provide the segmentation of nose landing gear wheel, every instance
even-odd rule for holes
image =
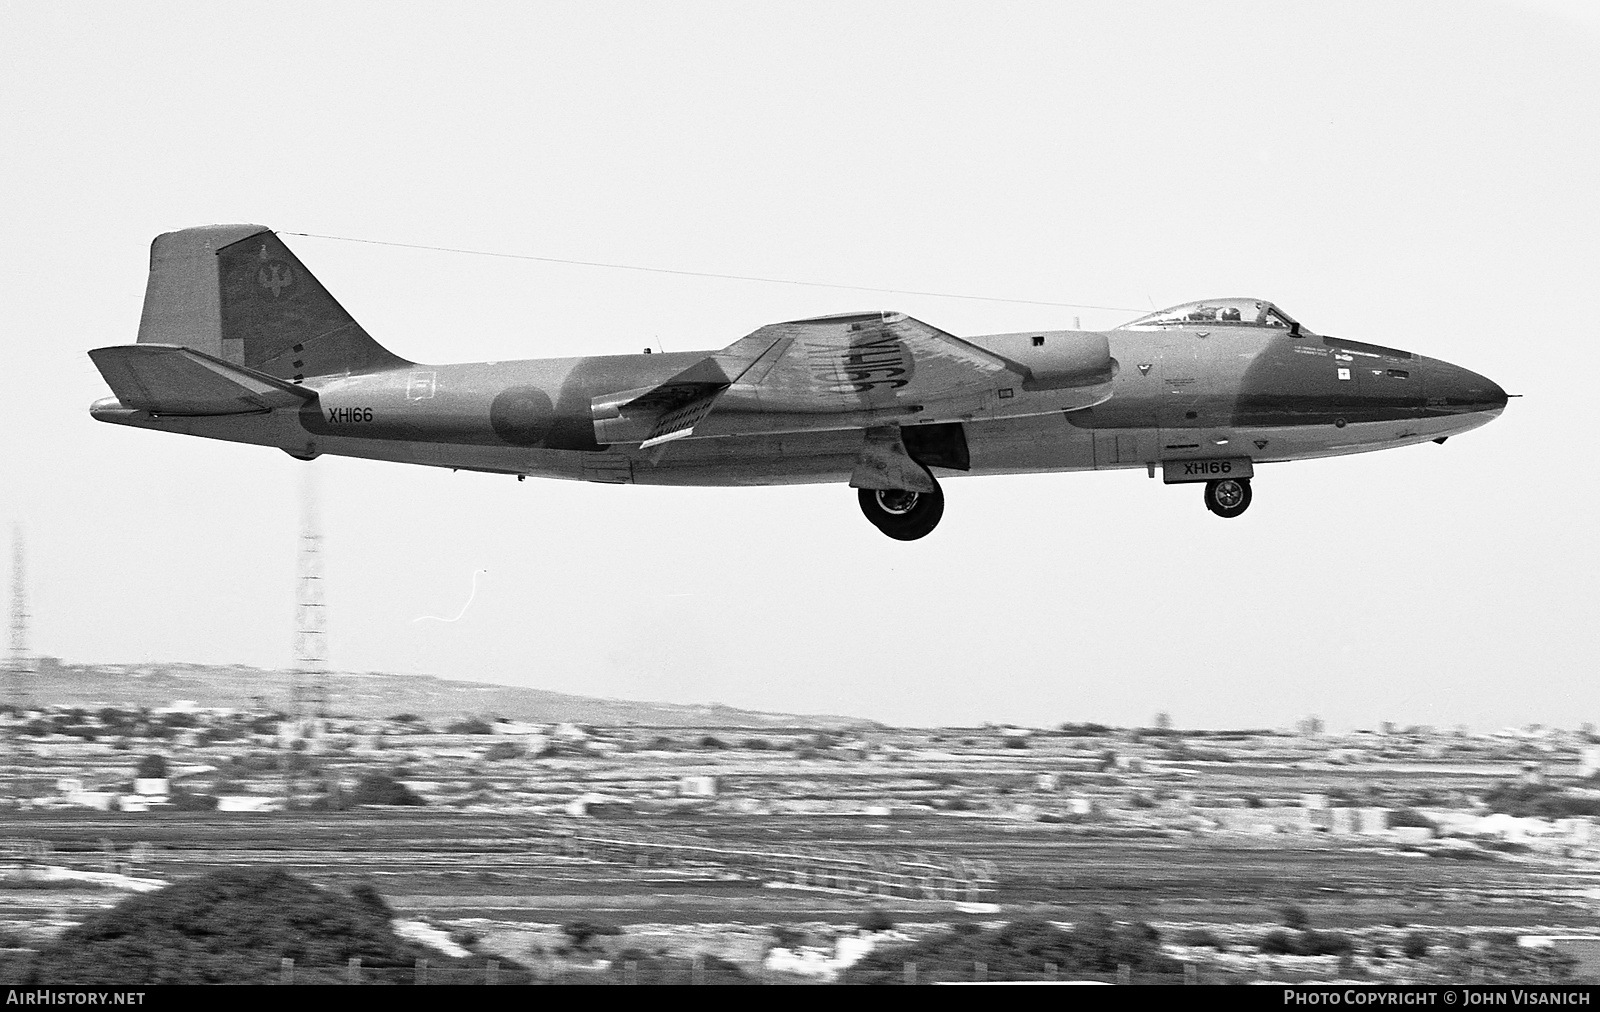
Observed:
[[[934,491],[922,493],[900,490],[858,489],[858,498],[861,509],[868,520],[882,532],[893,539],[904,541],[916,540],[930,533],[942,517],[944,509],[944,495],[936,482]]]
[[[1250,506],[1252,495],[1249,478],[1238,479],[1225,479],[1206,482],[1204,491],[1206,508],[1220,517],[1230,518],[1239,516]]]

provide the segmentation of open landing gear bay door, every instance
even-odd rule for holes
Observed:
[[[1030,378],[1028,368],[903,314],[877,312],[810,319],[766,326],[657,386],[596,398],[592,403],[596,439],[603,443],[641,443],[644,447],[692,435],[719,436],[869,427],[900,422],[927,422],[968,418],[1023,388]],[[1083,393],[1088,401],[1103,400],[1106,392]]]

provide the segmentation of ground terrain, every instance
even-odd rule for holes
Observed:
[[[1585,796],[1596,794],[1578,772],[1589,736],[1548,731],[1494,735],[1412,728],[1343,736],[1275,731],[1218,732],[1096,727],[908,729],[779,715],[685,723],[683,707],[654,710],[648,722],[497,726],[498,714],[435,682],[398,695],[395,708],[441,691],[428,713],[335,717],[304,725],[260,709],[112,712],[89,703],[46,709],[13,723],[1,769],[9,805],[0,824],[0,927],[14,943],[35,944],[123,896],[115,887],[37,881],[43,867],[172,881],[223,868],[269,864],[341,890],[370,882],[401,917],[430,923],[501,959],[571,971],[626,949],[725,959],[758,974],[783,927],[791,944],[834,950],[875,910],[899,930],[874,944],[910,941],[958,923],[986,925],[1036,918],[1068,925],[1095,913],[1156,926],[1171,950],[1212,978],[1328,979],[1339,974],[1421,980],[1445,966],[1395,956],[1406,935],[1425,935],[1437,952],[1473,953],[1481,940],[1520,935],[1600,935],[1600,838],[1591,841],[1592,818],[1566,820],[1539,837],[1463,835],[1448,820],[1488,811],[1483,799],[1509,783]],[[289,811],[98,811],[74,802],[70,789],[131,792],[135,765],[153,755],[169,766],[172,791],[206,808],[221,794],[281,800],[293,789]],[[1355,941],[1352,957],[1263,957],[1260,944],[1289,908],[1301,910],[1315,929],[1344,932]],[[416,807],[348,807],[353,785],[377,774],[405,782],[427,803]],[[620,929],[573,953],[560,927],[582,919]],[[1187,949],[1175,941],[1203,930],[1217,944]],[[1389,819],[1439,827],[1418,833],[1386,829]]]

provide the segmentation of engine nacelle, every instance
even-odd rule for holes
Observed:
[[[1090,386],[1109,382],[1115,375],[1119,364],[1111,356],[1108,338],[1104,333],[1080,331],[1027,332],[982,337],[982,346],[1029,370],[1023,389],[1034,391]]]

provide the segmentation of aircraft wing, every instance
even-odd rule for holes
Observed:
[[[758,397],[763,410],[807,412],[858,411],[889,407],[901,402],[936,403],[1007,385],[1022,385],[1027,370],[1010,361],[904,314],[879,312],[817,318],[767,326],[744,340],[758,343],[774,339],[783,347],[766,368],[753,368],[740,385]]]
[[[190,348],[173,345],[139,344],[99,348],[88,354],[122,405],[160,415],[220,415],[259,412],[296,405],[315,396],[313,392],[242,366],[235,365]]]
[[[1027,377],[1026,368],[904,314],[877,312],[808,319],[766,326],[655,387],[633,390],[593,400],[596,438],[602,442],[639,442],[646,447],[689,436],[712,411],[815,416],[828,415],[851,416],[849,427],[886,414],[919,412],[943,402],[969,401],[999,387],[1022,387]]]

